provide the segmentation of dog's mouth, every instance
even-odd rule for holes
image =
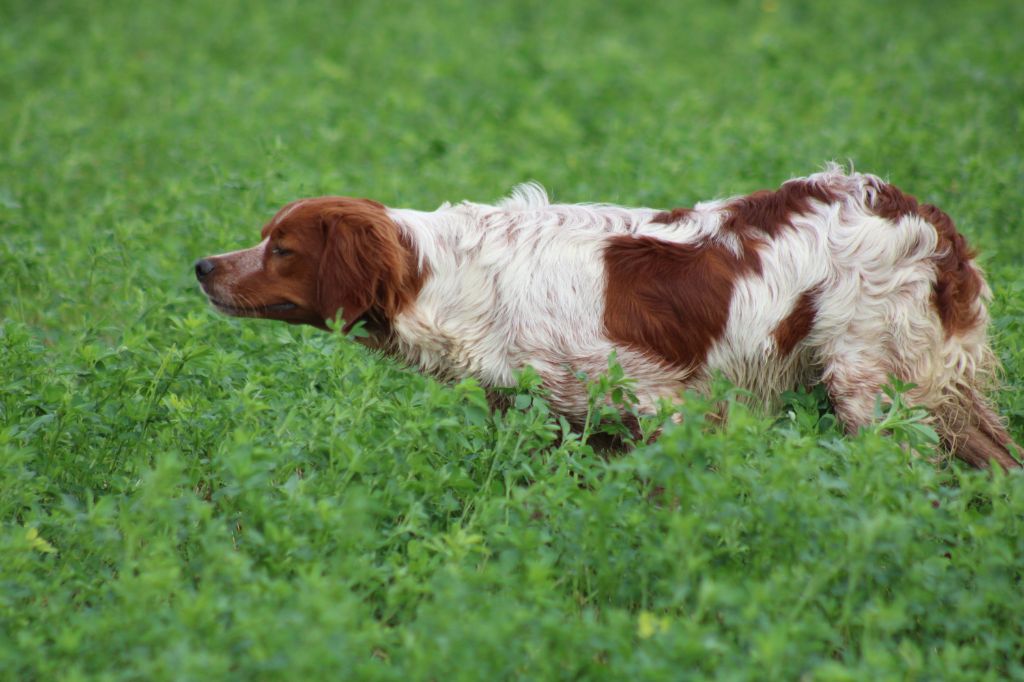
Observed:
[[[271,313],[278,313],[290,311],[298,308],[297,304],[290,302],[283,302],[260,306],[255,306],[239,305],[211,297],[209,297],[210,303],[221,312],[229,315],[240,316],[258,316]]]

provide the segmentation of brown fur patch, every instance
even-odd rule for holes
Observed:
[[[838,199],[838,195],[829,187],[803,180],[794,180],[785,183],[776,191],[762,190],[732,201],[727,207],[727,215],[722,225],[722,230],[743,235],[758,231],[774,238],[784,227],[791,226],[792,217],[811,211],[811,200],[830,204]]]
[[[921,204],[916,212],[936,229],[939,239],[935,260],[937,275],[933,298],[945,332],[949,337],[975,328],[980,322],[980,307],[978,303],[983,287],[983,281],[979,271],[970,264],[975,255],[963,236],[957,232],[954,223],[947,214],[931,204]]]
[[[678,207],[667,211],[663,211],[655,215],[650,221],[654,223],[670,224],[686,220],[693,212],[693,208]]]
[[[875,186],[876,192],[869,206],[872,212],[881,217],[896,223],[902,216],[916,213],[918,209],[918,203],[915,197],[905,193],[893,185],[879,181]]]
[[[740,237],[740,244],[743,256],[738,260],[738,266],[741,272],[755,272],[760,275],[762,271],[759,252],[764,241],[753,235],[743,233]],[[663,211],[655,215],[650,222],[654,223],[671,224],[688,220],[693,213],[695,209],[683,207],[678,207],[667,211]]]
[[[961,435],[961,442],[955,453],[961,459],[978,468],[989,468],[995,461],[1006,470],[1018,469],[1022,466],[1008,453],[1006,443],[1000,443],[975,425],[968,425]]]
[[[609,240],[604,256],[607,276],[606,305],[604,321],[610,338],[614,341],[654,355],[679,368],[696,368],[703,363],[711,346],[725,331],[733,289],[738,270],[738,260],[726,248],[713,244],[698,246],[666,242],[649,237],[618,236]]]
[[[959,458],[978,468],[988,468],[996,461],[1006,470],[1022,468],[1015,458],[1022,453],[1005,428],[999,417],[982,394],[973,388],[967,387],[959,394],[960,404],[937,410],[939,432],[949,450]]]
[[[820,289],[815,287],[802,293],[787,317],[782,320],[772,333],[779,355],[783,357],[790,354],[797,345],[801,341],[811,332],[817,313],[818,300],[820,295]]]
[[[763,271],[760,256],[760,249],[766,244],[763,240],[749,235],[745,235],[740,238],[742,256],[736,261],[737,274],[743,274],[751,272],[761,275]]]

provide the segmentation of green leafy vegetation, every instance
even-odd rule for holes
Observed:
[[[770,186],[836,159],[879,174],[950,213],[981,252],[995,293],[993,330],[1006,381],[997,401],[1019,441],[1024,431],[1023,139],[1024,5],[1012,1],[815,3],[774,0],[709,3],[219,2],[101,3],[12,0],[0,4],[0,516],[0,679],[681,679],[999,679],[1024,677],[1024,476],[984,473],[938,460],[927,428],[899,400],[876,427],[849,438],[840,432],[819,391],[792,394],[780,414],[753,415],[726,385],[709,398],[687,397],[682,424],[668,424],[658,441],[618,454],[592,448],[550,413],[528,372],[506,412],[492,414],[475,382],[446,385],[421,377],[338,336],[278,324],[226,319],[208,310],[191,277],[194,258],[255,243],[261,224],[288,199],[323,193],[369,196],[391,205],[430,208],[448,199],[494,200],[519,181],[539,179],[557,199],[669,207]],[[595,379],[594,395],[628,400],[628,383],[611,375]],[[724,425],[703,416],[719,400],[730,406]]]

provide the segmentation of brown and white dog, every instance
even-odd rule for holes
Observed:
[[[911,403],[928,409],[948,449],[972,465],[1016,467],[1013,442],[983,394],[996,365],[986,339],[989,290],[967,244],[947,215],[871,175],[848,173],[834,167],[769,191],[666,211],[601,204],[551,205],[541,187],[527,183],[495,206],[463,202],[430,212],[389,208],[369,199],[322,196],[286,204],[262,229],[262,241],[254,247],[196,261],[196,275],[214,307],[227,314],[309,324],[323,328],[340,313],[345,330],[362,320],[370,336],[365,341],[443,379],[475,376],[486,388],[513,385],[515,372],[529,364],[543,377],[553,409],[577,421],[587,413],[587,393],[577,374],[595,376],[605,370],[612,350],[634,386],[641,410],[654,411],[660,398],[676,398],[685,387],[702,389],[717,370],[769,409],[784,390],[824,381],[838,417],[851,432],[870,421],[880,388],[891,375],[916,385],[908,394]]]

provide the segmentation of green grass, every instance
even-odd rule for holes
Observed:
[[[537,178],[560,200],[671,206],[772,186],[836,159],[879,174],[949,212],[981,252],[994,289],[995,345],[1007,372],[999,404],[1018,439],[1024,432],[1024,205],[1023,4],[1016,2],[529,2],[251,3],[205,0],[103,3],[8,0],[0,3],[0,612],[0,679],[676,679],[690,677],[835,680],[1024,678],[1024,477],[979,473],[909,457],[907,442],[928,451],[913,413],[897,409],[882,427],[846,439],[819,405],[820,393],[792,396],[784,413],[757,417],[736,403],[724,428],[707,429],[698,397],[656,444],[607,458],[570,435],[526,387],[506,414],[489,415],[478,385],[441,386],[367,352],[342,338],[283,325],[221,318],[208,310],[190,274],[194,258],[250,244],[277,206],[298,196],[330,192],[372,197],[391,205],[430,208],[445,200],[499,198],[516,182]]]

